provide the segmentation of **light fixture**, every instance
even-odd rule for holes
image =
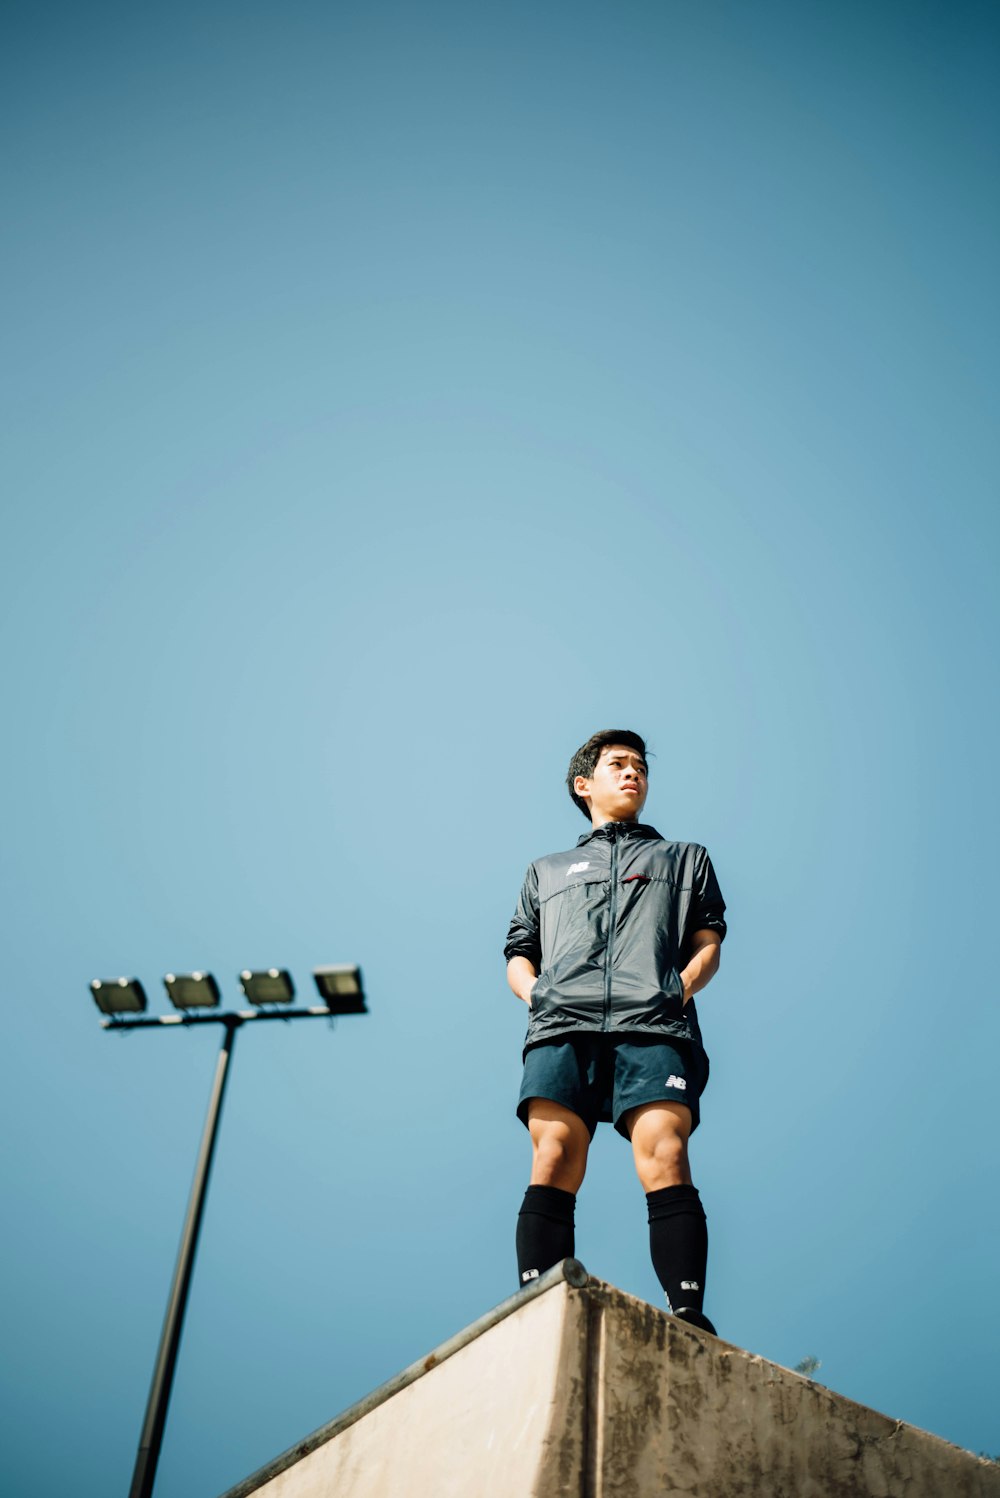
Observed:
[[[145,1011],[147,1007],[147,997],[139,979],[122,977],[115,979],[93,980],[90,985],[92,995],[100,1011],[106,1015],[112,1016],[122,1013],[136,1013]]]
[[[240,975],[240,984],[249,1002],[255,1006],[290,1003],[294,996],[294,987],[290,973],[285,969],[271,968],[267,970],[244,970]]]
[[[171,1003],[178,1009],[212,1008],[220,1003],[220,990],[212,973],[196,972],[177,975],[169,972],[163,979]]]
[[[367,1012],[360,968],[352,965],[331,965],[315,969],[313,975],[320,995],[332,1014],[358,1014]]]

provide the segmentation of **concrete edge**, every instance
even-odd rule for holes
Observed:
[[[993,1460],[960,1445],[937,1433],[866,1404],[796,1370],[678,1319],[660,1306],[654,1305],[590,1274],[587,1281],[588,1298],[594,1303],[606,1307],[612,1306],[615,1301],[629,1301],[669,1323],[671,1335],[687,1337],[711,1346],[727,1354],[733,1354],[763,1368],[810,1386],[821,1400],[849,1407],[860,1417],[874,1418],[893,1427],[892,1435],[904,1432],[975,1461],[985,1468],[997,1465]]]
[[[245,1498],[343,1431],[535,1298],[564,1283],[575,1289],[582,1289],[593,1281],[584,1267],[577,1259],[567,1258],[547,1271],[530,1285],[518,1291],[354,1404],[220,1496],[220,1498]]]

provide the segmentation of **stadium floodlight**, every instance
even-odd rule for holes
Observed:
[[[255,1011],[221,1011],[219,986],[211,973],[166,974],[163,981],[171,1003],[181,1014],[146,1015],[147,998],[138,979],[94,980],[90,985],[92,996],[105,1017],[101,1027],[118,1034],[141,1029],[148,1033],[188,1030],[213,1023],[224,1029],[206,1118],[137,1452],[129,1498],[152,1498],[185,1315],[236,1031],[258,1023],[285,1024],[297,1019],[328,1020],[334,1015],[367,1013],[360,968],[345,965],[318,968],[313,973],[323,1005],[290,1006],[295,987],[288,969],[243,970],[239,983]]]
[[[141,982],[135,978],[120,977],[115,979],[93,980],[90,985],[92,995],[100,1011],[106,1015],[113,1016],[123,1013],[133,1013],[144,1012],[147,1007],[147,998]]]
[[[213,974],[197,971],[192,973],[177,975],[169,972],[163,979],[171,1003],[180,1010],[216,1007],[220,1001],[220,991]]]
[[[267,970],[244,970],[240,975],[240,983],[244,993],[251,1004],[258,1007],[274,1004],[286,1004],[292,1001],[295,991],[290,972],[285,969],[271,968]]]
[[[320,995],[332,1014],[359,1014],[367,1012],[360,968],[352,965],[332,965],[315,969],[313,975]]]

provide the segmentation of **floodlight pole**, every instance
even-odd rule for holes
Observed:
[[[207,1190],[230,1061],[236,1031],[244,1025],[306,1018],[332,1020],[339,1013],[367,1013],[358,969],[351,969],[357,978],[354,992],[345,997],[332,992],[324,1005],[292,1008],[274,1008],[218,1013],[212,1004],[172,1015],[123,1017],[118,1012],[104,1008],[103,1028],[121,1033],[139,1029],[187,1028],[204,1024],[223,1024],[225,1032],[220,1050],[156,1362],[129,1497],[150,1498],[155,1480]],[[342,972],[339,968],[317,969],[317,975]]]
[[[174,1275],[168,1302],[135,1465],[129,1498],[150,1498],[157,1469],[182,1329],[230,1061],[236,1032],[243,1022],[241,1014],[212,1017],[224,1023],[224,1035],[219,1054]]]

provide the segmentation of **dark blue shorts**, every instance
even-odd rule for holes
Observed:
[[[529,1099],[539,1097],[555,1101],[583,1118],[592,1138],[598,1122],[611,1122],[623,1137],[629,1137],[622,1118],[630,1109],[653,1102],[668,1101],[685,1104],[692,1113],[692,1133],[700,1121],[699,1099],[708,1079],[708,1057],[701,1047],[684,1040],[664,1041],[658,1037],[635,1034],[621,1036],[600,1032],[584,1032],[539,1043],[526,1052],[517,1115],[527,1127]]]

